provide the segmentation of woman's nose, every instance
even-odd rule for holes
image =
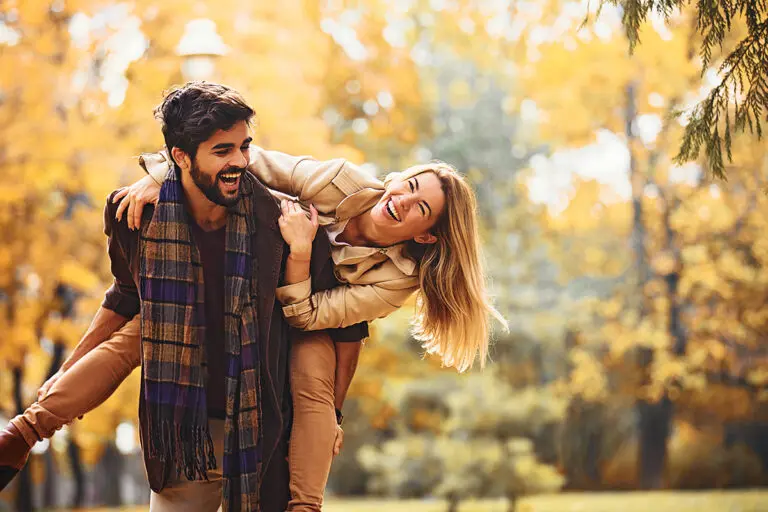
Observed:
[[[407,194],[403,196],[400,202],[400,204],[401,208],[406,211],[410,210],[410,209],[415,202],[415,198],[413,194]]]

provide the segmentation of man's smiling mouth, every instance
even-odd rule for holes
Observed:
[[[243,172],[241,171],[237,171],[235,172],[223,173],[219,175],[220,180],[227,185],[234,185],[241,176],[242,176]]]

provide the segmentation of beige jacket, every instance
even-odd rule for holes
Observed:
[[[283,305],[283,311],[289,324],[303,330],[315,330],[342,327],[387,316],[399,308],[419,287],[417,263],[406,255],[404,243],[384,248],[345,246],[332,246],[332,255],[336,275],[342,286],[312,294],[310,280],[278,288],[276,296]],[[320,161],[305,156],[297,157],[274,151],[268,151],[252,145],[250,149],[250,164],[248,169],[280,197],[290,196],[298,200],[305,209],[312,203],[318,211],[320,225],[330,228],[368,210],[379,201],[384,191],[383,183],[343,159]],[[140,160],[143,167],[158,183],[162,183],[170,167],[165,153],[142,155]]]

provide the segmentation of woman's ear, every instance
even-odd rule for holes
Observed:
[[[173,159],[180,168],[184,170],[188,170],[191,166],[191,162],[187,153],[178,147],[173,147],[171,151],[171,155]]]
[[[432,234],[428,232],[426,232],[413,238],[414,242],[421,244],[433,244],[437,242],[437,238]]]

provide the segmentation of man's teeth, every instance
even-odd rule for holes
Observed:
[[[237,179],[240,175],[239,171],[238,173],[232,173],[222,174],[221,176],[226,179],[233,179],[231,180]]]
[[[393,205],[392,201],[390,200],[387,204],[387,209],[390,214],[396,221],[400,222],[400,218],[398,214]]]

